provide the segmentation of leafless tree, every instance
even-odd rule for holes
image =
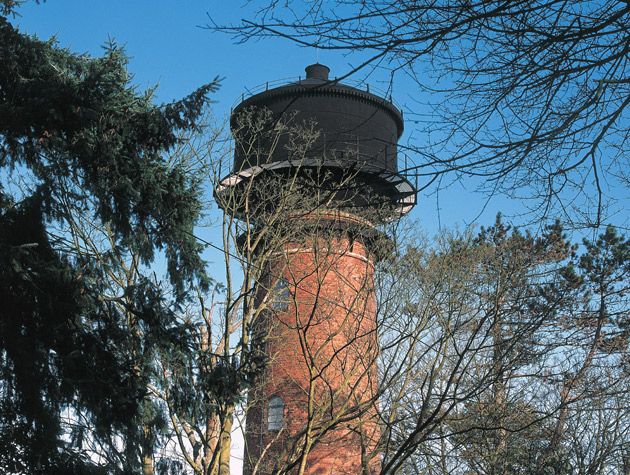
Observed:
[[[389,72],[394,86],[394,78],[409,79],[419,87],[406,116],[408,122],[425,123],[429,147],[413,141],[405,147],[415,163],[405,171],[425,178],[424,189],[435,183],[438,190],[452,181],[467,178],[468,187],[478,187],[491,196],[498,193],[517,198],[538,217],[563,216],[563,220],[576,226],[599,226],[623,206],[628,182],[628,105],[630,101],[629,63],[630,39],[630,7],[627,1],[471,1],[467,0],[422,2],[414,0],[322,1],[271,1],[259,2],[257,16],[229,26],[211,23],[209,27],[232,34],[240,41],[268,37],[281,37],[305,47],[355,53],[355,65],[342,77],[379,67]]]
[[[509,231],[499,222],[473,239],[462,237],[450,241],[442,251],[420,259],[415,271],[405,270],[406,280],[422,274],[425,278],[412,284],[417,293],[412,309],[434,312],[435,320],[425,327],[426,336],[418,341],[427,347],[427,342],[451,340],[437,359],[428,352],[418,352],[418,360],[404,372],[412,375],[400,396],[384,393],[385,408],[398,415],[388,426],[392,434],[385,456],[384,473],[403,468],[405,473],[460,474],[543,473],[624,473],[622,467],[628,440],[627,425],[630,415],[626,404],[628,332],[624,323],[627,313],[625,272],[628,264],[628,243],[609,229],[596,243],[587,243],[581,255],[562,236],[561,228],[553,225],[541,239]],[[427,283],[452,280],[453,285],[423,296]],[[457,310],[460,316],[445,328],[440,322]],[[445,306],[426,307],[427,297],[435,305],[444,300]],[[435,411],[421,411],[427,406]]]
[[[215,267],[214,274],[224,274],[221,284],[216,286],[213,294],[199,297],[199,303],[188,319],[198,327],[198,357],[190,369],[163,365],[164,378],[160,389],[155,391],[167,406],[179,454],[190,468],[197,474],[228,474],[230,469],[231,441],[235,415],[258,402],[256,389],[257,377],[275,356],[274,351],[263,348],[272,344],[261,332],[264,327],[272,324],[273,308],[278,297],[275,283],[284,276],[283,256],[291,246],[298,245],[313,236],[325,215],[322,211],[330,208],[329,202],[351,177],[347,177],[331,186],[321,169],[310,173],[299,166],[318,134],[311,124],[271,123],[271,117],[266,111],[248,110],[239,115],[231,131],[239,139],[233,142],[246,157],[244,170],[232,170],[230,162],[235,150],[231,148],[222,160],[214,160],[212,167],[212,180],[217,202],[224,211],[220,222],[222,242],[214,245],[223,257],[222,271]],[[284,144],[289,147],[294,166],[288,175],[279,176],[249,164],[267,163],[280,142],[279,137],[291,137]],[[294,465],[297,459],[306,461],[310,446],[318,439],[309,434],[307,448],[296,448],[289,462]],[[183,402],[177,400],[179,389],[188,384],[190,389]],[[296,280],[309,278],[304,274],[299,279],[294,276],[293,289],[302,293],[304,285]],[[319,298],[319,292],[316,288],[313,294],[299,297]],[[310,272],[323,272],[322,268],[315,266]],[[192,398],[204,401],[201,405],[193,403]],[[313,406],[312,416],[321,411]],[[191,412],[189,407],[198,407],[197,412]],[[324,248],[331,252],[333,244]],[[353,313],[363,315],[354,308]]]
[[[306,411],[298,420],[305,425],[273,433],[263,451],[252,459],[253,473],[305,473],[320,448],[351,433],[361,450],[363,473],[529,473],[522,467],[554,467],[558,475],[566,465],[583,473],[622,473],[627,463],[627,345],[625,286],[623,279],[624,251],[614,251],[616,266],[599,288],[594,274],[588,281],[561,270],[572,251],[556,226],[539,239],[497,225],[478,235],[443,235],[435,242],[411,242],[396,224],[375,230],[367,210],[354,210],[354,244],[345,231],[328,227],[336,214],[351,216],[331,187],[322,186],[323,171],[310,175],[298,167],[289,176],[243,179],[239,189],[226,187],[224,162],[216,161],[212,179],[219,188],[217,198],[225,210],[221,222],[223,242],[215,245],[222,254],[226,278],[209,294],[200,293],[196,302],[180,315],[181,325],[194,328],[194,358],[156,358],[157,372],[148,397],[162,404],[169,419],[162,443],[170,438],[171,453],[195,474],[229,474],[231,441],[236,413],[257,408],[271,394],[259,376],[280,357],[278,339],[294,337],[297,351],[290,356],[300,359],[307,378],[298,399]],[[317,134],[305,124],[277,124],[274,134],[289,133],[294,136],[296,163]],[[80,219],[73,231],[80,240],[69,246],[93,256],[93,241],[108,248],[101,232]],[[372,263],[361,260],[355,272],[348,272],[343,256],[377,237]],[[252,111],[240,118],[244,130],[260,129],[268,118]],[[146,474],[160,461],[160,444],[146,445]],[[279,278],[287,278],[290,291],[286,311],[277,307],[278,299],[288,298],[274,286]],[[128,255],[131,265],[120,266],[124,275],[112,276],[112,290],[117,279],[133,277],[140,269]],[[298,248],[309,249],[310,264],[292,262]],[[90,447],[101,456],[125,457],[111,447]],[[259,142],[250,144],[250,154],[267,156],[273,151],[260,149]],[[339,324],[322,336],[317,329],[329,321]],[[330,289],[330,281],[338,282],[337,294]],[[376,221],[386,212],[376,209]]]

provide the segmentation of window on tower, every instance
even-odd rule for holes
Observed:
[[[271,308],[276,311],[284,311],[288,310],[291,296],[288,281],[285,279],[279,279],[275,284],[271,294]]]
[[[268,409],[268,431],[277,431],[281,430],[284,426],[284,403],[283,399],[278,396],[274,396],[269,400]]]

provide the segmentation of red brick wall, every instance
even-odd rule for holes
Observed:
[[[255,464],[259,461],[258,474],[270,474],[296,460],[295,455],[301,453],[307,437],[313,443],[308,453],[306,474],[350,474],[377,473],[380,461],[375,447],[380,433],[376,419],[376,392],[377,388],[376,359],[378,355],[375,296],[373,288],[374,268],[365,246],[360,242],[339,235],[333,238],[314,237],[308,240],[287,245],[268,273],[271,282],[281,277],[288,280],[293,299],[286,311],[268,311],[262,324],[266,333],[265,349],[270,360],[255,389],[251,391],[246,426],[245,474],[252,474]],[[267,403],[273,395],[281,396],[285,403],[284,415],[286,426],[280,433],[267,430]],[[296,467],[288,473],[295,473],[300,462],[298,458]]]

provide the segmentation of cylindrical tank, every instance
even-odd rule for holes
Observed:
[[[366,168],[372,171],[384,170],[393,173],[397,173],[397,142],[403,131],[403,122],[401,113],[392,103],[371,93],[329,80],[327,66],[316,64],[306,68],[306,78],[297,82],[262,92],[246,99],[237,106],[232,113],[231,124],[233,130],[239,129],[238,116],[250,108],[270,110],[273,120],[269,123],[281,122],[294,125],[313,123],[320,135],[307,153],[310,158],[318,160],[324,159],[329,164],[346,168]],[[290,152],[287,146],[290,134],[280,135],[280,141],[271,154],[254,163],[247,163],[252,158],[237,146],[233,172],[255,165],[273,162],[285,162],[291,160]]]
[[[390,101],[369,92],[329,79],[329,68],[318,63],[306,67],[306,78],[276,88],[268,89],[243,100],[231,113],[231,127],[235,140],[234,164],[231,175],[223,179],[217,190],[218,194],[228,188],[233,190],[261,174],[287,176],[299,170],[306,178],[301,188],[308,194],[308,181],[319,181],[325,175],[331,187],[337,187],[336,204],[346,211],[365,209],[378,203],[391,208],[387,219],[395,219],[406,213],[415,205],[416,189],[398,170],[397,155],[397,143],[403,131],[402,113]],[[299,134],[310,135],[305,138]]]

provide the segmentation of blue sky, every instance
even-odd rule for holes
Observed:
[[[225,121],[231,108],[247,90],[266,82],[303,75],[305,66],[318,61],[331,67],[331,76],[342,75],[359,62],[359,57],[348,57],[338,53],[302,48],[283,40],[264,40],[238,44],[227,35],[205,29],[209,15],[217,22],[235,22],[252,16],[254,5],[239,1],[193,0],[170,0],[154,1],[144,0],[124,1],[51,0],[38,5],[30,1],[18,10],[20,16],[13,20],[21,30],[45,39],[55,36],[59,44],[75,52],[100,55],[104,44],[111,38],[124,47],[130,58],[129,68],[137,85],[143,89],[157,85],[156,98],[159,102],[167,102],[181,97],[217,76],[223,78],[220,90],[213,96],[215,117]],[[467,191],[460,185],[454,185],[440,195],[439,210],[435,196],[420,197],[419,204],[411,215],[411,219],[418,220],[423,230],[430,235],[437,233],[439,225],[464,227],[474,221],[484,208],[484,197]],[[509,214],[516,212],[519,204],[496,198],[484,210],[478,222],[489,225],[499,209]],[[402,81],[396,84],[394,99],[402,106],[413,104],[418,99],[416,88],[407,88]],[[386,75],[378,72],[367,78],[373,87],[383,87]],[[401,140],[408,140],[412,125],[406,124],[406,136]],[[416,135],[413,140],[424,140]]]

